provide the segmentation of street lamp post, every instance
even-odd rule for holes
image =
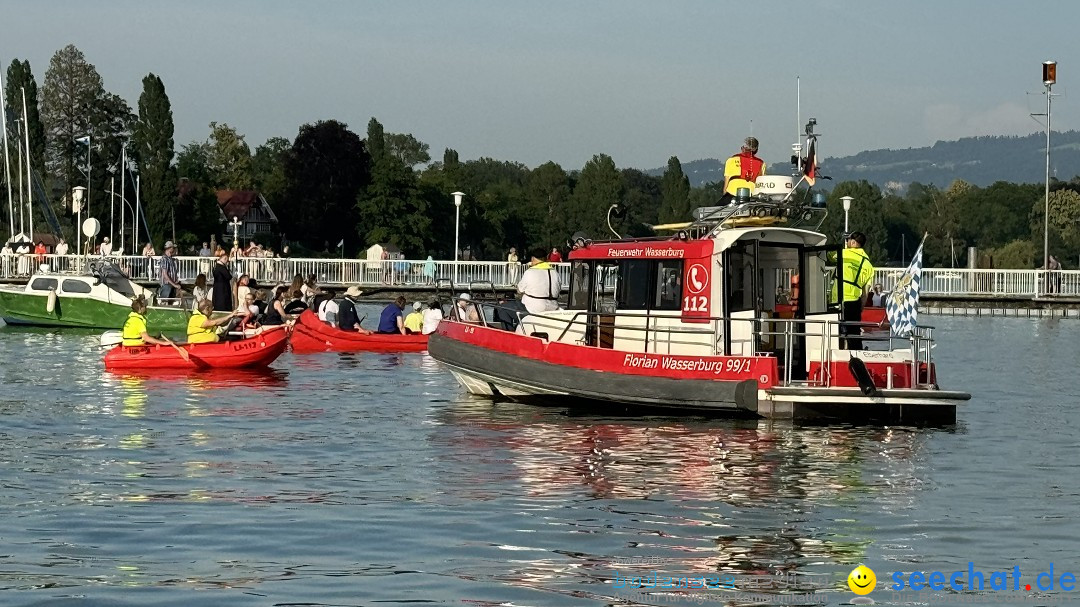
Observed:
[[[453,193],[456,211],[455,228],[455,238],[454,261],[455,261],[454,272],[455,283],[457,282],[457,278],[459,255],[460,248],[459,243],[460,217],[460,208],[464,194],[463,192],[458,191]]]
[[[844,213],[844,235],[846,236],[849,232],[849,212],[851,204],[854,198],[850,196],[845,196],[840,199],[843,205]]]
[[[1046,159],[1044,225],[1044,270],[1049,271],[1048,234],[1050,171],[1050,144],[1051,122],[1051,87],[1056,81],[1056,61],[1045,61],[1043,65],[1043,82],[1046,88],[1047,111],[1046,150]],[[1046,281],[1045,291],[1049,293],[1049,273],[1045,272],[1044,277]]]
[[[454,260],[456,263],[459,259],[459,252],[460,250],[459,243],[460,207],[464,193],[459,191],[452,193],[456,209],[455,232],[455,243]]]

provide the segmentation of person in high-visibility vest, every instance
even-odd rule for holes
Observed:
[[[867,238],[862,232],[852,232],[847,236],[845,249],[842,253],[841,267],[842,277],[842,321],[840,332],[841,336],[861,335],[862,329],[858,324],[861,320],[865,291],[876,270],[863,249]],[[852,350],[862,350],[862,339],[852,337],[847,337],[840,346]],[[834,282],[834,296],[836,287]]]
[[[725,164],[725,178],[723,186],[724,193],[720,204],[729,204],[737,194],[738,188],[747,188],[753,196],[755,189],[755,179],[766,172],[766,164],[756,155],[760,144],[755,137],[747,137],[739,153],[728,158]]]

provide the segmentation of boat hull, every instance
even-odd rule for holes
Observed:
[[[619,351],[559,343],[485,327],[464,327],[474,339],[469,341],[455,338],[453,333],[462,329],[459,323],[444,322],[429,341],[429,353],[448,367],[461,384],[473,394],[503,396],[517,400],[586,400],[649,407],[704,410],[756,414],[760,371],[775,377],[775,360],[760,362],[772,366],[772,371],[748,364],[745,372],[725,379],[714,379],[675,372],[666,375],[612,372],[609,368],[616,368],[627,361],[627,356],[642,356]],[[727,357],[712,357],[716,362],[727,361]],[[647,366],[628,370],[656,370]],[[492,342],[498,342],[503,347],[492,347]]]
[[[127,346],[117,346],[106,353],[104,360],[106,369],[112,371],[183,370],[249,369],[266,367],[284,352],[288,343],[288,330],[284,327],[275,327],[243,340],[203,344],[179,344],[175,347],[167,345]],[[186,359],[177,348],[187,353]]]
[[[880,386],[869,396],[853,385],[813,386],[782,386],[778,379],[775,357],[674,356],[637,353],[546,340],[491,328],[444,321],[428,343],[431,355],[449,368],[454,377],[472,394],[549,404],[576,404],[582,401],[736,414],[749,414],[771,419],[808,420],[837,420],[860,423],[955,423],[956,405],[971,398],[967,393],[924,388],[888,388]]]
[[[374,351],[393,352],[420,352],[428,349],[428,335],[373,334],[369,335],[337,329],[319,320],[313,312],[306,310],[298,318],[294,326],[291,344],[294,352],[303,353],[331,351],[340,352]]]
[[[21,291],[0,290],[0,315],[6,324],[32,326],[113,329],[121,329],[131,310],[130,300],[114,303],[85,298],[58,296],[53,312],[47,312],[47,294],[26,293]],[[146,313],[148,329],[155,332],[184,333],[190,312],[180,307],[150,307]]]

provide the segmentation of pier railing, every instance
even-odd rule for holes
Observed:
[[[261,284],[289,283],[297,273],[306,278],[313,273],[319,285],[335,287],[358,285],[363,288],[414,287],[434,287],[436,281],[448,279],[461,288],[467,288],[470,283],[479,282],[489,283],[498,288],[513,287],[519,281],[526,266],[519,263],[480,261],[396,260],[373,261],[350,259],[302,258],[259,258],[250,257],[230,260],[229,267],[234,279],[246,274]],[[0,256],[0,279],[25,279],[44,265],[48,272],[58,274],[79,274],[85,272],[91,263],[105,259],[118,266],[133,279],[139,281],[157,281],[160,257],[130,256],[87,257],[51,255],[39,256],[31,254]],[[199,274],[205,274],[208,281],[212,283],[212,271],[217,259],[210,257],[175,256],[181,283],[192,283]],[[565,289],[569,282],[569,263],[556,264]]]
[[[1080,297],[1080,271],[1072,270],[1047,271],[1043,270],[924,268],[921,279],[921,294],[931,296],[965,298],[1025,298]],[[873,282],[882,284],[884,291],[891,290],[906,268],[878,268]]]
[[[287,258],[240,258],[230,262],[230,270],[235,278],[246,273],[261,284],[288,283],[297,273],[305,278],[312,273],[320,285],[339,287],[358,285],[363,288],[405,287],[410,288],[434,287],[437,280],[449,279],[461,289],[474,282],[490,283],[497,288],[515,287],[526,265],[497,261],[384,260],[374,261],[349,259]],[[923,268],[921,293],[930,297],[997,298],[1080,297],[1080,271]],[[52,274],[76,274],[84,272],[91,261],[103,259],[97,256],[89,257],[46,255],[40,261],[36,255],[0,255],[0,279],[24,279],[44,264]],[[129,256],[108,256],[108,260],[118,265],[135,280],[156,281],[159,257]],[[215,259],[208,257],[176,256],[181,282],[192,283],[201,272],[211,281]],[[887,292],[893,287],[906,268],[877,268],[874,283],[880,283]],[[556,264],[565,290],[569,285],[569,263]]]

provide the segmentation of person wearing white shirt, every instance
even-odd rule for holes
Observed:
[[[440,304],[436,301],[432,301],[427,308],[423,312],[422,334],[429,335],[435,332],[443,318],[443,313]]]
[[[110,241],[109,237],[105,237],[99,247],[99,250],[102,257],[111,255],[112,251],[112,245]]]
[[[339,304],[333,299],[328,297],[328,298],[321,302],[317,311],[318,318],[322,321],[335,326],[337,325],[337,315],[339,311]]]
[[[545,260],[545,251],[541,247],[532,251],[528,269],[524,273],[517,286],[517,291],[522,295],[521,301],[529,313],[537,314],[559,309],[558,298],[561,292],[561,283],[557,269]]]

